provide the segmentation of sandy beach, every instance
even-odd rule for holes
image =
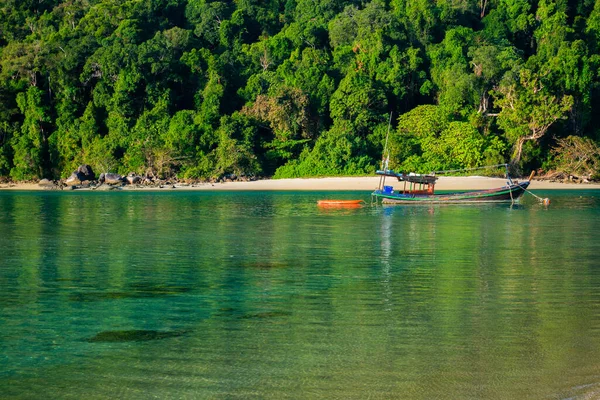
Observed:
[[[379,184],[380,177],[376,176],[370,177],[339,177],[299,179],[269,179],[246,182],[205,183],[166,185],[161,188],[155,187],[123,186],[121,190],[142,190],[146,191],[159,190],[203,190],[226,191],[299,191],[303,190],[310,191],[373,191]],[[494,188],[504,186],[507,182],[502,178],[494,178],[475,176],[469,177],[440,177],[436,185],[436,190],[473,190]],[[562,189],[600,189],[600,183],[582,184],[553,182],[534,179],[528,189],[533,190]],[[34,183],[4,183],[0,185],[0,190],[21,190],[25,191],[48,190],[48,188]],[[400,183],[388,177],[385,184],[392,185],[400,185]],[[80,190],[95,190],[93,189],[76,189]]]

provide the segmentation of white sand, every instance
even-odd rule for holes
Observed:
[[[344,177],[328,178],[261,180],[250,182],[231,182],[210,184],[178,185],[174,188],[170,185],[162,189],[153,187],[145,188],[137,188],[125,186],[123,190],[215,190],[224,191],[247,190],[267,191],[280,190],[339,191],[343,190],[362,191],[371,191],[377,188],[381,179],[377,176],[369,177]],[[440,177],[436,185],[436,190],[467,190],[490,189],[506,185],[506,180],[502,178],[493,178],[475,176],[471,177]],[[534,190],[539,189],[600,189],[600,184],[576,184],[545,181],[538,181],[534,179],[528,189]],[[17,190],[45,190],[45,188],[34,183],[0,184],[0,189]],[[403,184],[392,178],[387,177],[386,184],[399,188]]]

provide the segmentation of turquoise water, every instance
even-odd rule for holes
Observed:
[[[0,192],[0,398],[262,398],[551,399],[600,397],[600,239],[600,190],[535,192],[553,201],[547,209],[529,195],[520,205],[368,206],[358,209],[318,209],[318,198],[370,198],[364,193],[273,192],[39,193]]]

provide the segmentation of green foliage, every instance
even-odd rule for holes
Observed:
[[[12,150],[9,139],[13,136],[14,127],[9,125],[6,121],[0,127],[0,176],[6,176],[10,173],[11,163],[13,158],[12,154]]]
[[[10,172],[12,179],[21,180],[39,179],[45,175],[44,164],[44,150],[47,150],[47,133],[45,125],[49,120],[47,113],[47,109],[43,103],[42,98],[43,94],[37,87],[31,87],[24,93],[20,93],[17,97],[17,104],[24,118],[20,131],[16,131],[12,139],[12,146],[14,153],[13,161],[14,165]]]
[[[370,173],[380,162],[390,113],[395,115],[389,147],[393,167],[417,171],[466,167],[506,162],[509,158],[535,168],[543,162],[561,162],[561,140],[566,137],[598,138],[600,85],[600,5],[596,2],[541,0],[438,1],[426,0],[300,0],[234,1],[190,0],[123,1],[109,0],[79,1],[54,0],[19,2],[12,0],[0,6],[0,175],[20,179],[67,176],[82,162],[99,171],[131,172],[211,179],[226,174],[273,174],[279,177]]]
[[[220,36],[220,30],[222,22],[228,18],[232,11],[231,6],[226,2],[207,2],[203,0],[190,0],[187,4],[185,14],[190,25],[194,26],[194,35],[203,40],[208,46],[215,46],[219,44]]]
[[[572,109],[574,97],[567,95],[559,97],[549,91],[543,77],[527,69],[518,70],[518,78],[508,75],[503,81],[500,89],[497,93],[497,104],[501,109],[498,121],[499,126],[504,130],[507,138],[514,144],[514,148],[512,160],[516,163],[520,161],[523,151],[523,146],[526,141],[536,141],[543,137],[554,123],[565,116],[568,111]]]
[[[353,132],[364,135],[376,125],[380,121],[380,117],[386,108],[387,100],[384,93],[373,80],[361,73],[350,73],[341,81],[336,91],[332,96],[330,106],[331,117],[335,120],[344,121],[350,128]]]
[[[398,119],[398,125],[396,131],[391,132],[389,139],[388,146],[390,161],[389,167],[392,169],[405,169],[416,172],[421,167],[414,165],[416,161],[421,162],[422,158],[421,140],[431,135],[438,136],[444,130],[448,123],[448,117],[440,107],[432,105],[421,105],[402,115]]]
[[[271,95],[258,95],[255,100],[252,108],[244,108],[244,113],[255,118],[260,121],[269,125],[273,132],[276,139],[284,141],[301,137],[310,137],[310,132],[309,123],[310,117],[308,108],[309,104],[308,97],[299,89],[281,86]]]
[[[474,33],[471,29],[463,27],[457,27],[446,32],[444,40],[439,44],[431,47],[429,53],[432,62],[431,73],[433,82],[438,88],[438,103],[455,113],[460,113],[464,116],[469,114],[479,98],[476,88],[476,75],[471,72],[468,50],[472,45],[474,40]]]
[[[289,178],[319,176],[363,175],[373,171],[372,159],[362,153],[359,139],[351,134],[351,128],[348,124],[342,123],[333,127],[319,138],[311,151],[306,147],[299,158],[277,169],[274,178]]]
[[[397,131],[390,135],[389,143],[390,155],[390,168],[403,171],[426,172],[466,168],[471,168],[502,162],[505,147],[497,137],[485,138],[477,128],[469,122],[459,121],[453,121],[451,117],[442,106],[426,105],[417,107],[399,118]]]
[[[218,143],[216,148],[212,154],[215,163],[212,174],[215,176],[220,176],[225,174],[248,175],[255,175],[261,173],[261,168],[257,160],[253,150],[253,144],[256,133],[256,127],[246,117],[239,113],[235,113],[231,116],[222,117],[218,133]]]

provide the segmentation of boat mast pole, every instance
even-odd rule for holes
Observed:
[[[513,182],[510,176],[509,169],[509,164],[504,164],[506,172],[506,177],[509,185],[513,185]]]
[[[391,124],[392,116],[393,112],[390,112],[390,115],[388,123],[388,128],[386,136],[386,139],[382,155],[381,168],[382,171],[387,172],[389,160],[389,154],[388,143],[389,135]],[[385,175],[381,175],[383,176],[380,179],[379,190],[383,190],[383,187],[385,183]],[[385,154],[386,153],[387,150],[387,159]]]

